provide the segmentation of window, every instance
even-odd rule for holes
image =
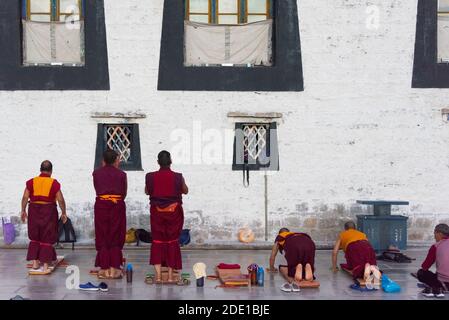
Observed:
[[[227,66],[247,67],[262,66],[272,66],[273,62],[272,47],[272,35],[273,21],[271,17],[271,0],[186,0],[186,12],[184,32],[184,44],[185,50],[184,65],[189,67],[206,66]],[[254,22],[249,24],[246,22]]]
[[[233,170],[260,170],[261,168],[265,168],[265,170],[279,170],[279,159],[277,143],[277,125],[274,121],[273,123],[236,123],[235,132],[233,166],[232,165]]]
[[[84,9],[83,0],[22,0],[22,7],[23,41],[23,63],[25,66],[48,65],[61,65],[80,66],[84,65]]]
[[[418,0],[415,47],[412,86],[414,88],[449,88],[449,0]]]
[[[95,166],[96,168],[101,165],[103,152],[107,149],[113,149],[119,154],[121,163],[120,166],[123,170],[142,170],[141,161],[139,129],[138,124],[99,124],[98,127],[96,153]]]
[[[44,22],[56,21],[60,22],[64,22],[72,16],[76,16],[76,20],[79,20],[83,18],[84,2],[86,0],[23,0],[22,4],[23,8],[22,14],[22,18],[29,21]]]
[[[104,0],[86,0],[81,2],[80,17],[76,14],[80,7],[80,2],[60,0],[58,10],[54,9],[57,1],[44,1],[45,5],[31,6],[32,2],[21,0],[0,1],[0,13],[1,17],[0,40],[1,55],[0,64],[0,90],[110,90],[104,7]],[[37,30],[38,41],[33,44],[31,40],[33,36],[27,30],[31,32]],[[59,13],[59,22],[52,17]],[[53,5],[48,10],[47,2]],[[34,29],[31,25],[38,26]],[[41,48],[40,43],[45,44]],[[28,14],[28,3],[30,10]]]
[[[166,0],[164,4],[163,22],[161,39],[158,90],[209,91],[304,91],[301,55],[301,45],[299,29],[297,0],[286,0],[270,1],[270,11],[257,12],[266,7],[267,1],[232,1],[240,4],[238,12],[230,0],[209,1],[199,0],[170,1]],[[223,15],[235,21],[237,12],[240,19],[239,24],[219,24],[213,20],[223,21]],[[227,1],[229,5],[220,8],[219,1]],[[244,20],[257,22],[245,24]]]
[[[272,0],[185,0],[186,16],[186,20],[196,22],[214,24],[235,24],[248,23],[272,19]]]
[[[438,62],[443,63],[449,63],[449,0],[439,0],[438,7]]]

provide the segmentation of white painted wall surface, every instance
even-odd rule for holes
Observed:
[[[38,174],[39,163],[48,158],[54,163],[54,177],[61,182],[70,215],[82,242],[92,243],[94,237],[93,222],[94,191],[91,177],[94,161],[98,119],[91,119],[91,112],[144,112],[148,118],[136,122],[140,124],[142,159],[145,172],[128,172],[129,195],[127,199],[129,227],[149,228],[148,200],[143,191],[145,173],[157,169],[156,157],[161,148],[170,150],[178,144],[171,137],[175,129],[187,129],[191,134],[190,144],[199,142],[194,126],[201,126],[202,132],[208,134],[207,129],[232,130],[235,124],[226,116],[229,111],[254,112],[281,112],[284,116],[279,126],[280,172],[269,176],[269,216],[271,237],[282,225],[307,232],[319,243],[332,243],[344,220],[369,209],[355,205],[357,199],[390,199],[411,201],[411,206],[397,209],[409,217],[409,240],[431,241],[433,225],[442,221],[449,222],[449,124],[442,120],[441,109],[449,106],[449,89],[411,89],[417,6],[417,0],[346,0],[324,1],[304,0],[298,1],[305,91],[289,93],[251,92],[157,92],[159,56],[163,5],[163,0],[128,0],[124,1],[105,1],[106,21],[111,90],[94,92],[52,91],[10,92],[0,91],[0,176],[0,215],[19,215],[21,197],[26,180]],[[217,241],[235,241],[239,227],[249,226],[255,229],[258,240],[264,240],[264,203],[263,174],[251,173],[251,186],[246,190],[242,185],[242,173],[231,171],[232,143],[222,149],[228,156],[217,164],[180,163],[175,156],[173,169],[183,173],[191,191],[185,199],[186,227],[192,229],[193,243],[213,243]],[[17,225],[18,242],[27,242],[26,225]],[[370,25],[372,14],[379,13],[378,25]],[[192,149],[192,159],[202,155]]]

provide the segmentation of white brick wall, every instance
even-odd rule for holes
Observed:
[[[1,115],[0,120],[1,151],[0,156],[0,215],[18,215],[25,180],[37,174],[40,162],[48,158],[54,162],[54,176],[61,182],[68,206],[68,211],[83,242],[93,241],[93,211],[94,191],[91,178],[94,160],[97,121],[90,117],[90,112],[112,112],[141,111],[148,115],[147,119],[137,121],[140,125],[143,165],[146,172],[157,169],[155,157],[161,149],[170,149],[176,144],[169,138],[174,129],[184,128],[192,132],[194,121],[201,121],[202,130],[214,128],[221,131],[233,129],[233,122],[226,117],[229,111],[256,112],[283,112],[284,118],[279,126],[280,160],[281,171],[269,177],[269,207],[272,235],[282,224],[309,232],[319,242],[332,242],[342,221],[367,209],[354,205],[357,199],[387,199],[410,200],[411,206],[398,209],[411,217],[409,232],[411,240],[431,240],[433,225],[440,221],[449,221],[449,203],[445,197],[449,186],[449,123],[442,122],[441,109],[449,106],[449,89],[411,89],[417,0],[372,0],[298,1],[305,91],[293,93],[227,92],[159,92],[157,86],[163,0],[105,1],[111,91],[100,92],[0,92]],[[193,241],[210,243],[217,240],[236,240],[237,228],[248,225],[256,229],[259,241],[263,239],[264,203],[263,175],[252,172],[250,189],[243,188],[241,172],[232,172],[230,164],[200,165],[177,163],[173,169],[183,172],[191,192],[185,199],[186,227],[193,229]],[[129,226],[149,228],[148,200],[143,191],[145,172],[128,172],[129,185],[128,210]],[[377,29],[367,29],[367,6],[379,9],[379,25]],[[26,226],[19,225],[20,241],[26,241]]]

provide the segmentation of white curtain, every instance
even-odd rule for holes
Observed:
[[[73,64],[83,64],[84,58],[84,25],[83,21],[76,21],[75,23],[57,22],[43,22],[23,21],[24,43],[24,64],[48,64],[52,63]]]
[[[449,61],[449,15],[440,15],[438,18],[438,61]]]
[[[215,25],[185,21],[185,65],[189,66],[211,64],[259,65],[272,66],[272,19],[258,22],[238,25]]]

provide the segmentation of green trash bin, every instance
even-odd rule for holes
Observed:
[[[382,251],[387,250],[390,245],[395,246],[402,250],[407,249],[407,223],[408,217],[397,215],[357,215],[357,225],[358,229],[366,234],[375,251]]]

